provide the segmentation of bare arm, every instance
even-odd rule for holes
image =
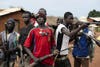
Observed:
[[[27,47],[24,47],[24,49],[34,61],[37,61],[38,60],[32,53]]]
[[[83,28],[87,26],[86,24],[82,24],[81,26],[74,30],[70,32],[69,33],[68,29],[64,28],[64,27],[61,29],[62,33],[70,37],[72,37],[76,34]]]

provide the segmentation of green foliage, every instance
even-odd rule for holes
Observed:
[[[91,11],[90,11],[88,15],[88,17],[100,17],[100,11],[96,11],[95,9]]]

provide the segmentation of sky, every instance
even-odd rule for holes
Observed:
[[[74,16],[79,17],[84,16],[88,16],[89,11],[93,10],[94,9],[98,11],[100,11],[100,0],[0,0],[0,8],[2,9],[12,7],[21,7],[25,9],[26,10],[30,11],[34,13],[37,13],[40,8],[45,8],[47,11],[47,15],[50,16],[62,16],[63,18],[64,13],[69,11],[73,13]]]

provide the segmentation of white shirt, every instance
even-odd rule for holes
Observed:
[[[62,33],[61,29],[64,28],[68,29],[67,28],[65,25],[61,24],[59,24],[56,30],[56,41],[57,49],[61,51],[61,50],[68,48],[68,45],[70,37]],[[64,50],[66,51],[61,52],[60,55],[64,55],[68,54],[68,50]],[[61,46],[60,47],[60,45],[61,45]]]

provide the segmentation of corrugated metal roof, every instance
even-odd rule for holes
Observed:
[[[92,19],[98,21],[100,21],[100,17],[89,17]]]
[[[11,13],[18,11],[21,11],[23,9],[21,8],[7,8],[9,9],[5,9],[1,11],[0,12],[0,16],[1,16]]]
[[[87,17],[80,17],[79,20],[84,22],[88,22]],[[96,21],[100,21],[100,17],[88,17],[91,19]]]
[[[0,12],[4,10],[5,9],[0,9]]]

